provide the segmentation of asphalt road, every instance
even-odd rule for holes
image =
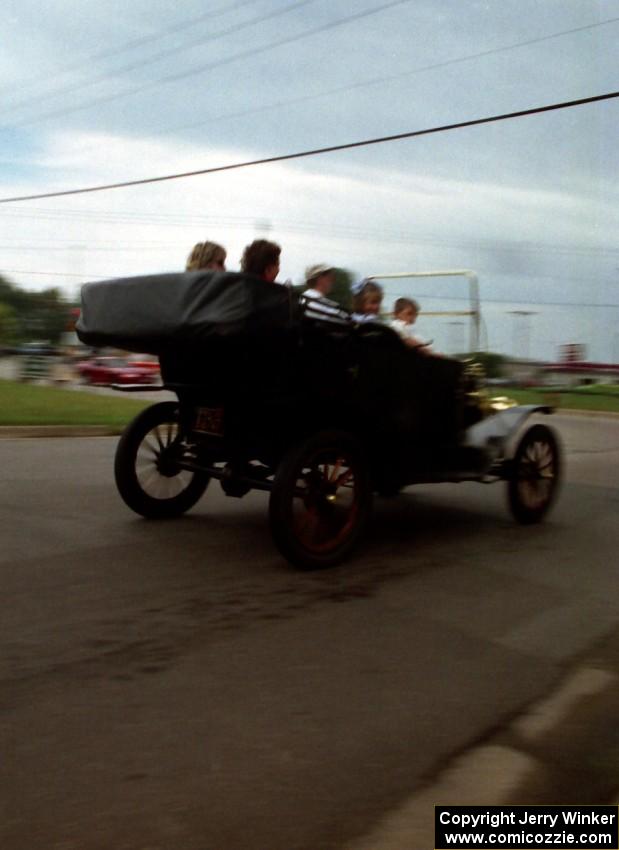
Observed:
[[[502,485],[436,485],[411,489],[397,499],[378,501],[366,544],[356,559],[330,572],[301,574],[282,561],[271,544],[266,521],[266,494],[252,493],[241,501],[225,498],[215,483],[188,517],[157,524],[134,517],[117,497],[111,473],[115,439],[0,440],[0,466],[5,485],[0,492],[0,584],[2,595],[0,678],[0,847],[12,850],[330,850],[362,834],[438,769],[449,757],[483,737],[553,686],[568,663],[619,622],[619,573],[617,566],[619,487],[619,420],[556,417],[567,451],[567,482],[548,522],[532,529],[516,526],[507,513]]]

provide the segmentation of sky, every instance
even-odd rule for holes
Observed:
[[[109,0],[104,4],[88,0],[4,0],[0,70],[0,199],[179,173],[398,134],[619,91],[619,0],[183,0]],[[260,236],[282,245],[281,279],[301,283],[305,267],[321,261],[348,269],[356,276],[444,270],[471,270],[479,281],[483,320],[481,345],[506,354],[554,360],[560,344],[585,343],[591,361],[619,362],[619,98],[563,110],[240,170],[88,194],[0,204],[0,274],[17,285],[34,290],[56,285],[73,298],[84,280],[182,270],[192,245],[210,238],[228,249],[228,268],[237,268],[244,245]],[[468,316],[423,316],[423,312],[467,310],[467,277],[384,279],[387,309],[397,295],[410,294],[422,304],[419,332],[447,354],[462,349],[469,341]]]

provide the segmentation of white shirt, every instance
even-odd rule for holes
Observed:
[[[321,291],[311,288],[301,292],[300,301],[304,314],[307,318],[334,322],[337,324],[346,324],[350,322],[349,314],[345,311],[341,309],[337,303],[330,300]]]
[[[414,331],[414,325],[410,323],[407,323],[400,319],[395,318],[390,321],[390,325],[403,339],[412,341],[418,345],[422,346],[427,344],[424,340],[416,335]]]
[[[326,299],[325,294],[316,289],[312,288],[307,288],[309,289],[304,290],[301,297],[309,299]]]

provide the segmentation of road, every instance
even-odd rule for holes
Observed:
[[[503,487],[468,484],[415,487],[394,500],[379,500],[366,543],[356,559],[330,572],[299,574],[278,557],[268,535],[265,494],[253,493],[241,500],[226,499],[215,484],[188,517],[157,524],[134,517],[117,497],[112,478],[113,439],[0,440],[0,460],[5,486],[0,497],[0,585],[2,593],[0,680],[1,787],[0,846],[5,850],[333,850],[367,831],[383,813],[396,806],[445,762],[549,690],[572,659],[619,622],[619,574],[617,567],[619,484],[619,420],[556,417],[567,452],[567,480],[555,510],[545,524],[531,528],[516,527],[505,511]]]

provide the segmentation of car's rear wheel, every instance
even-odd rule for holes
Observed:
[[[358,542],[371,510],[372,492],[369,470],[362,448],[349,434],[334,431],[320,433],[300,443],[290,450],[278,467],[271,492],[269,508],[270,525],[274,540],[281,553],[293,564],[305,570],[329,567],[341,561],[350,554]]]
[[[210,479],[205,473],[182,469],[178,462],[182,452],[178,406],[176,402],[163,402],[145,409],[128,425],[121,437],[116,452],[114,470],[117,487],[125,503],[138,514],[148,518],[166,518],[178,516],[186,512],[198,501],[205,491]]]
[[[524,524],[533,524],[541,521],[549,510],[555,498],[560,483],[561,463],[559,446],[553,431],[545,425],[538,424],[531,427],[524,433],[516,449],[511,465],[511,472],[508,481],[508,499],[511,512],[517,521]]]

